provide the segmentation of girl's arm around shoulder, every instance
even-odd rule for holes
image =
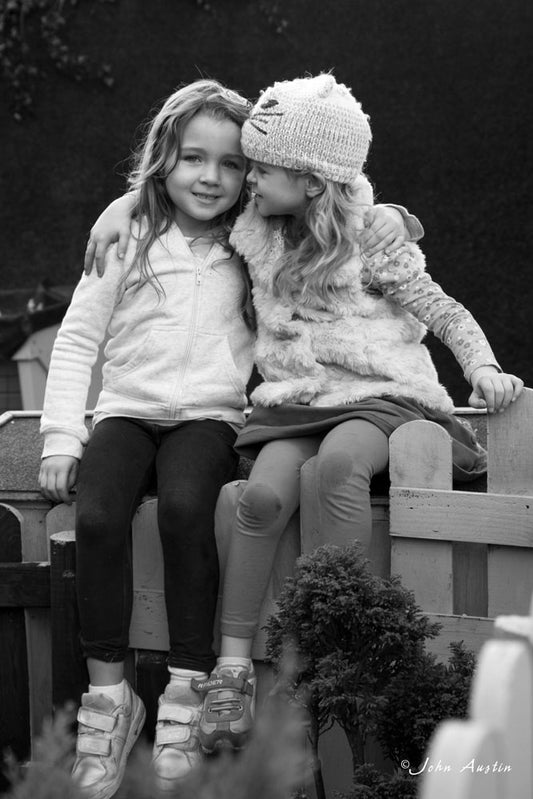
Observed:
[[[364,229],[359,238],[360,247],[365,257],[371,257],[383,250],[388,255],[408,241],[417,242],[424,234],[424,230],[418,218],[411,214],[402,206],[390,204],[378,204],[367,210],[364,216]]]
[[[371,276],[371,286],[412,314],[446,345],[453,353],[474,390],[469,401],[474,407],[487,407],[488,411],[501,410],[520,393],[523,384],[520,379],[503,373],[483,331],[470,312],[461,304],[444,292],[425,270],[425,261],[421,250],[415,244],[407,244],[389,256],[381,252],[368,263]]]
[[[124,258],[130,237],[132,217],[137,201],[137,192],[130,192],[111,202],[100,215],[92,227],[84,258],[84,271],[88,276],[95,264],[97,276],[103,276],[106,266],[106,259],[112,244],[118,241],[117,254],[119,259]]]
[[[357,212],[358,221],[355,228],[360,232],[358,237],[361,250],[366,257],[371,257],[382,251],[389,253],[401,246],[406,241],[417,241],[423,237],[424,231],[422,225],[416,216],[410,214],[404,206],[392,204],[374,204],[374,196],[371,183],[365,175],[361,174],[354,184],[355,196],[358,205],[363,212]]]

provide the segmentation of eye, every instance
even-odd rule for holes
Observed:
[[[239,171],[243,171],[244,167],[243,166],[240,162],[232,160],[228,160],[224,162],[223,163],[224,166],[230,169]]]
[[[181,156],[181,160],[186,162],[189,163],[198,163],[202,160],[198,154],[185,154]]]

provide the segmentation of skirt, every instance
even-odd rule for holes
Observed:
[[[468,422],[451,414],[427,408],[415,400],[399,398],[370,398],[353,404],[343,406],[325,407],[291,404],[269,407],[254,407],[238,436],[235,445],[237,452],[244,457],[255,459],[263,445],[269,441],[295,437],[325,434],[334,427],[350,419],[361,418],[374,424],[388,436],[401,424],[418,419],[431,421],[440,424],[449,434],[452,440],[453,480],[472,481],[485,474],[487,465],[487,453],[477,440],[474,432]]]

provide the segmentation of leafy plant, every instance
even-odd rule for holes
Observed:
[[[5,0],[0,6],[0,76],[8,87],[14,117],[18,122],[31,111],[36,81],[46,73],[40,63],[47,58],[57,70],[77,81],[95,79],[110,88],[114,81],[109,64],[92,62],[86,54],[78,52],[69,45],[65,32],[72,17],[73,9],[79,5],[77,0],[13,0]],[[116,0],[97,0],[100,4],[111,3]]]
[[[361,775],[360,767],[365,764],[365,744],[369,735],[375,735],[396,764],[408,758],[418,765],[432,731],[441,719],[450,716],[463,716],[466,711],[473,657],[458,644],[452,647],[453,656],[448,666],[438,663],[435,657],[425,651],[426,640],[436,636],[440,628],[421,613],[412,593],[404,588],[397,577],[383,579],[372,574],[357,544],[343,548],[324,546],[298,559],[294,577],[288,580],[278,600],[278,613],[267,622],[267,652],[275,667],[281,662],[287,641],[291,641],[299,656],[299,671],[293,686],[294,698],[307,707],[310,715],[309,734],[317,765],[315,777],[317,796],[324,797],[325,791],[318,765],[318,741],[320,734],[335,722],[344,730],[351,750],[354,775]],[[415,779],[402,772],[393,777],[373,771],[374,784],[354,783],[353,799],[413,796]]]
[[[398,766],[403,761],[409,761],[415,771],[423,761],[425,752],[436,725],[447,718],[461,718],[466,716],[470,690],[475,664],[475,655],[464,648],[462,641],[450,644],[451,654],[447,664],[438,662],[435,655],[425,652],[413,663],[411,668],[402,672],[394,677],[384,693],[385,702],[378,712],[377,725],[377,737],[386,755]]]
[[[339,794],[335,799],[416,799],[418,788],[417,781],[405,774],[391,775],[384,775],[368,764],[357,768],[354,774],[354,782],[352,790],[348,793]]]

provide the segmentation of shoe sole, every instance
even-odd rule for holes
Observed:
[[[81,795],[85,799],[111,799],[118,790],[123,779],[126,767],[128,757],[142,730],[145,721],[146,711],[143,703],[139,699],[139,706],[137,714],[133,720],[125,743],[115,779],[101,791],[94,793],[80,789]]]

